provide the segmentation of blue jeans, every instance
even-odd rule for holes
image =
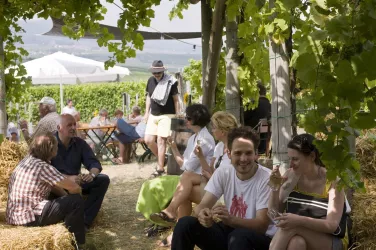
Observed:
[[[116,134],[115,135],[118,140],[123,144],[126,144],[131,143],[135,141],[140,138],[140,136],[136,131],[135,127],[129,124],[125,121],[122,119],[118,119],[117,124],[117,128],[120,133]]]

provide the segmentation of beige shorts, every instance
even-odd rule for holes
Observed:
[[[171,135],[171,119],[176,115],[167,115],[153,116],[151,113],[148,118],[145,134],[148,135],[155,135],[161,137],[167,137]]]

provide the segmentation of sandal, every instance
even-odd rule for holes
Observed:
[[[153,224],[149,227],[144,229],[145,236],[147,237],[151,237],[159,235],[164,232],[172,228],[170,227],[165,227]]]
[[[112,161],[112,162],[117,165],[122,165],[126,163],[124,163],[118,158],[114,158],[110,160]]]
[[[151,178],[155,178],[161,176],[165,173],[165,170],[157,170],[151,174]]]
[[[159,224],[171,226],[177,223],[175,218],[169,218],[167,214],[164,212],[162,211],[158,213],[154,213],[150,215],[150,220],[156,224]]]

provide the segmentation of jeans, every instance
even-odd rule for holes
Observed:
[[[84,212],[84,202],[82,198],[79,194],[72,194],[52,200],[46,203],[40,216],[36,215],[36,220],[27,224],[26,226],[45,226],[59,223],[59,222],[63,221],[68,230],[74,234],[78,244],[85,244]]]
[[[88,183],[84,183],[82,186],[82,193],[88,196],[84,204],[84,212],[85,216],[84,220],[86,227],[90,227],[98,213],[100,209],[105,195],[107,191],[108,187],[110,183],[110,180],[108,176],[104,174],[99,174],[92,182]]]
[[[199,222],[197,218],[189,216],[180,218],[174,230],[171,248],[173,250],[193,250],[196,244],[201,250],[268,250],[271,239],[268,237],[252,230],[241,228],[234,228],[224,225],[222,222],[218,223],[214,223],[212,227],[208,228],[203,227]]]

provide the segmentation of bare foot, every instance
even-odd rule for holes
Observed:
[[[171,246],[172,238],[173,234],[171,232],[171,234],[161,241],[157,241],[159,242],[157,243],[159,247],[169,247]]]

